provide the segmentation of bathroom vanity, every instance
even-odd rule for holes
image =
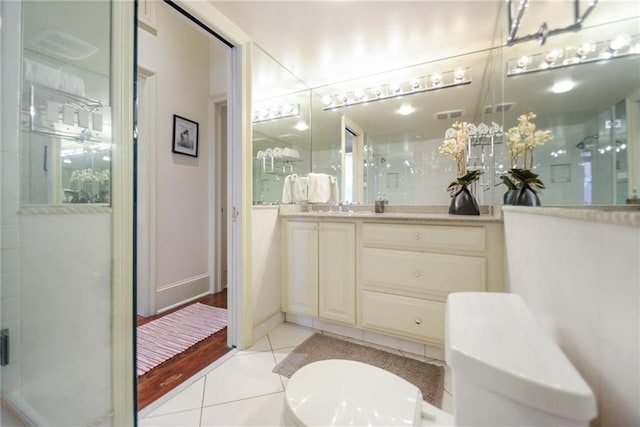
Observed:
[[[280,216],[283,248],[282,253],[282,310],[288,314],[300,315],[361,329],[374,331],[440,347],[444,345],[445,301],[449,293],[463,291],[502,291],[504,287],[504,260],[503,225],[499,214],[486,213],[479,216],[453,216],[430,209],[422,211],[414,208],[412,213],[394,212],[378,214],[368,211],[344,212],[281,212]]]

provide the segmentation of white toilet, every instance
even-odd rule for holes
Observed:
[[[387,425],[435,426],[439,425],[530,426],[587,426],[597,414],[596,400],[590,388],[559,348],[541,328],[520,297],[514,294],[488,293],[456,293],[448,295],[446,311],[446,359],[452,373],[455,415],[449,414],[423,401],[419,389],[405,380],[379,368],[362,363],[344,360],[329,360],[312,363],[298,370],[289,380],[285,393],[285,415],[287,422],[302,426]]]

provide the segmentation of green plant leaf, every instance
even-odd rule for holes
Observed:
[[[516,189],[517,187],[515,183],[507,176],[505,175],[503,175],[500,177],[504,184],[510,189]]]
[[[539,175],[538,175],[527,169],[522,169],[514,168],[510,170],[510,174],[523,185],[528,185],[535,188],[542,189],[546,188],[543,182],[539,179]]]

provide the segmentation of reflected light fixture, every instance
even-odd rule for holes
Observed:
[[[274,105],[266,108],[262,108],[254,110],[252,114],[252,123],[257,123],[272,120],[285,118],[290,117],[295,117],[300,115],[300,104],[291,103],[291,104],[278,105]]]
[[[402,81],[395,81],[378,86],[374,86],[367,88],[358,88],[331,95],[322,95],[323,110],[329,110],[369,102],[425,92],[440,89],[462,85],[470,84],[472,82],[471,77],[471,71],[469,67],[458,67],[454,71],[438,72],[430,75],[412,78]]]
[[[410,104],[403,104],[397,111],[397,113],[404,116],[412,114],[415,110]]]
[[[309,127],[305,122],[301,120],[302,121],[298,121],[294,127],[296,130],[300,131],[304,131],[308,129]]]
[[[558,82],[553,85],[551,89],[553,93],[559,94],[561,93],[565,93],[573,89],[575,85],[573,81],[571,80],[564,80]]]
[[[557,68],[567,67],[576,65],[610,60],[640,54],[640,34],[630,35],[623,34],[616,37],[615,39],[596,42],[584,42],[580,46],[574,47],[568,46],[564,48],[556,48],[550,51],[531,55],[523,55],[517,58],[512,58],[507,61],[507,76],[510,77],[521,74],[536,72]]]

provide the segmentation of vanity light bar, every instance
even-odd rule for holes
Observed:
[[[619,58],[627,57],[640,54],[640,33],[632,36],[626,35],[621,35],[612,40],[593,42],[586,42],[577,47],[557,48],[544,53],[540,53],[532,55],[524,55],[518,58],[512,58],[507,61],[507,76],[510,77],[523,74],[544,71],[550,69],[567,67],[580,64],[591,63]]]
[[[258,123],[272,120],[285,118],[292,117],[296,117],[300,115],[300,105],[292,103],[293,104],[277,105],[265,108],[259,109],[254,110],[252,114],[252,123]]]
[[[471,67],[461,68],[441,73],[436,73],[403,81],[394,81],[389,83],[364,89],[358,88],[338,94],[322,96],[323,110],[329,110],[381,100],[393,98],[441,89],[451,87],[469,84],[471,83]]]

